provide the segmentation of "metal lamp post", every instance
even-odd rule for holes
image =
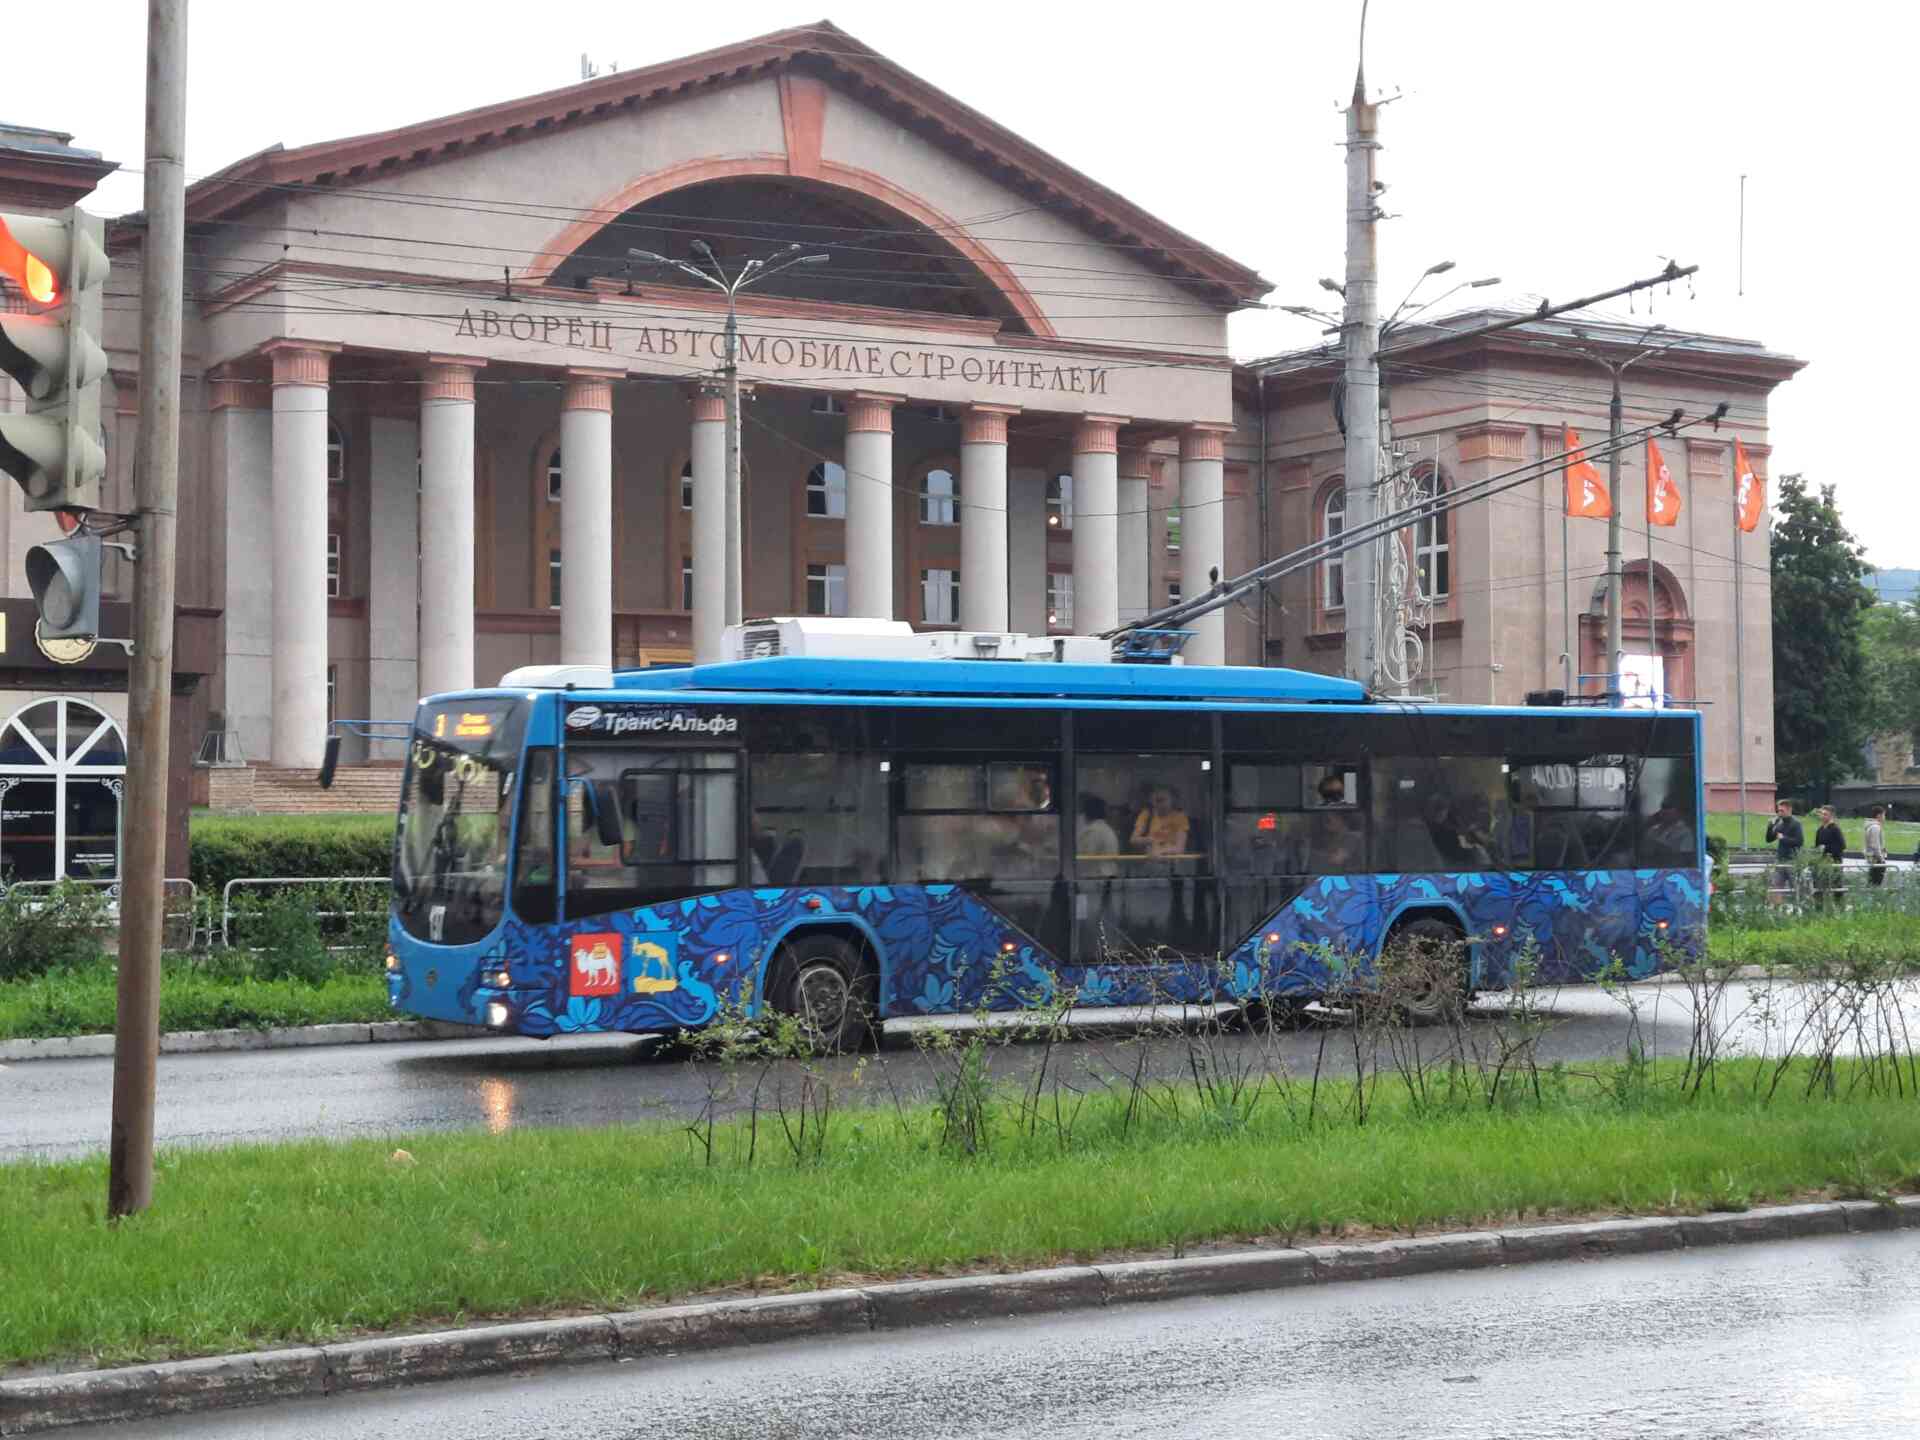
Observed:
[[[737,293],[793,266],[825,264],[831,258],[825,253],[801,254],[802,246],[794,242],[770,259],[749,259],[730,279],[707,242],[696,238],[691,247],[711,265],[710,270],[639,248],[628,249],[629,258],[678,270],[722,292],[728,299],[724,334],[725,474],[725,624],[738,625],[743,618],[741,523],[741,462],[737,308]]]

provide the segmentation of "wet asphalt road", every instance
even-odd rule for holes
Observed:
[[[157,1093],[156,1135],[162,1146],[270,1142],[312,1137],[343,1139],[440,1130],[504,1130],[522,1126],[595,1125],[692,1116],[705,1104],[718,1067],[661,1057],[652,1042],[616,1036],[538,1041],[515,1039],[365,1045],[161,1057]],[[91,1059],[0,1064],[0,1158],[77,1155],[105,1149],[109,1131],[111,1060]],[[1633,1016],[1617,998],[1588,987],[1562,989],[1551,997],[1552,1024],[1538,1051],[1543,1062],[1619,1057],[1635,1032],[1652,1055],[1685,1055],[1692,1032],[1692,1010],[1684,987],[1666,984],[1632,987]],[[1043,1060],[1079,1084],[1124,1083],[1146,1054],[1151,1074],[1184,1074],[1190,1062],[1185,1038],[1109,1028],[1083,1033],[1052,1050],[1026,1041],[994,1050],[993,1073],[1010,1078],[1029,1075]],[[1343,1017],[1331,1016],[1271,1037],[1241,1033],[1216,1038],[1221,1053],[1307,1075],[1323,1052],[1328,1073],[1351,1072],[1353,1030]],[[1775,1046],[1804,1027],[1792,987],[1734,986],[1722,1006],[1732,1023],[1729,1051]],[[855,1086],[837,1087],[847,1104],[924,1097],[932,1091],[935,1062],[897,1039]],[[1477,1005],[1467,1033],[1480,1046],[1496,1045],[1503,1011],[1496,996]],[[838,1082],[849,1078],[853,1062],[833,1059],[822,1066]],[[1444,1042],[1443,1031],[1425,1030],[1419,1041],[1430,1053]],[[1920,1037],[1920,1005],[1908,1016],[1911,1033]],[[745,1104],[742,1084],[731,1106]]]
[[[1788,1437],[1894,1437],[1920,1434],[1920,1234],[1845,1237],[1330,1286],[1244,1297],[1154,1305],[592,1367],[62,1434],[140,1440],[192,1436],[218,1440],[349,1440],[459,1436],[469,1440],[627,1440],[700,1435],[705,1440],[1144,1437],[1161,1440],[1273,1437],[1589,1440],[1681,1436],[1694,1440],[1784,1440]]]

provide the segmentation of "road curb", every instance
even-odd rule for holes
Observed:
[[[1558,1260],[1582,1260],[1783,1239],[1920,1228],[1920,1195],[1892,1200],[1814,1203],[1681,1217],[1649,1217],[1331,1245],[1051,1268],[1019,1273],[911,1281],[410,1335],[0,1382],[0,1436],[365,1391],[421,1382],[535,1371],[564,1365],[649,1358],[768,1342],[898,1330],[1078,1309]]]
[[[160,1054],[211,1053],[392,1042],[485,1038],[495,1033],[481,1027],[434,1021],[386,1021],[325,1024],[301,1027],[168,1032],[160,1036]],[[0,1041],[0,1064],[40,1060],[112,1057],[115,1037],[110,1034]]]

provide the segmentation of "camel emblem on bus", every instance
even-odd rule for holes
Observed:
[[[570,993],[576,996],[609,996],[617,993],[619,986],[619,968],[618,959],[620,936],[610,933],[594,933],[573,936],[571,947],[571,978]]]

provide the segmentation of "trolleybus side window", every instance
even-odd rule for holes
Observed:
[[[993,879],[1026,880],[1056,877],[1060,871],[1059,822],[1053,761],[958,761],[903,762],[898,821],[899,879],[905,883]]]
[[[567,914],[576,918],[728,887],[738,882],[737,770],[733,751],[642,751],[581,746],[569,750],[567,800]]]

